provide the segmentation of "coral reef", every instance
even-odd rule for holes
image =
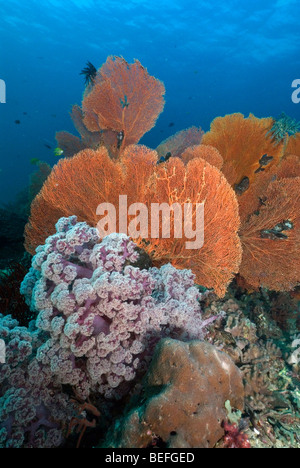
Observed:
[[[293,351],[293,337],[283,332],[271,318],[272,297],[274,293],[270,296],[266,293],[241,294],[239,301],[235,297],[237,290],[232,289],[223,300],[218,300],[212,295],[206,298],[206,304],[202,304],[203,311],[209,315],[216,314],[221,310],[226,314],[210,328],[210,335],[206,337],[231,357],[242,373],[245,390],[245,411],[241,422],[244,426],[243,431],[248,437],[251,447],[264,448],[300,447],[299,418],[300,398],[299,387],[300,383],[297,368],[290,361]]]
[[[163,336],[174,336],[183,339],[204,337],[204,328],[208,322],[202,322],[199,304],[199,292],[194,286],[194,278],[191,272],[186,270],[178,271],[170,265],[144,270],[134,267],[134,263],[140,258],[134,243],[124,234],[107,235],[101,243],[96,229],[90,227],[85,223],[77,223],[76,217],[60,219],[56,225],[57,233],[46,240],[46,244],[38,248],[32,262],[32,267],[21,286],[21,290],[32,309],[38,313],[36,325],[49,335],[37,352],[37,359],[45,366],[49,366],[58,383],[72,385],[78,395],[85,400],[93,392],[98,392],[108,397],[117,397],[128,391],[128,383],[147,366],[155,343]]]
[[[53,168],[33,157],[39,171],[32,175],[29,188],[15,204],[0,210],[0,346],[6,353],[0,362],[0,447],[73,447],[82,444],[87,447],[208,447],[231,448],[266,447],[300,447],[299,335],[300,279],[300,142],[299,123],[283,114],[277,119],[234,114],[216,118],[206,134],[198,127],[191,127],[166,139],[154,150],[137,144],[144,134],[152,128],[164,106],[165,85],[149,74],[139,61],[129,64],[122,58],[110,56],[98,72],[89,62],[83,72],[87,80],[81,107],[74,105],[70,114],[79,137],[66,132],[57,132],[57,156],[66,156]],[[23,257],[23,230],[32,198],[31,216],[25,228],[25,249],[34,256],[28,274],[29,256]],[[198,208],[204,205],[204,225],[198,217]]]
[[[244,391],[241,375],[238,369],[227,355],[219,351],[213,345],[199,341],[193,341],[185,343],[169,339],[164,339],[157,345],[150,368],[144,381],[144,391],[141,403],[120,421],[116,424],[115,428],[110,434],[104,446],[128,448],[144,448],[151,445],[153,434],[162,441],[170,448],[212,448],[224,434],[222,423],[226,418],[225,401],[230,400],[232,406],[239,410],[243,410],[244,398]]]

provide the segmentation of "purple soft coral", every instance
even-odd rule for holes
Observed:
[[[0,364],[0,448],[49,448],[58,447],[63,439],[63,425],[71,421],[74,411],[74,406],[67,395],[63,394],[60,386],[56,386],[52,380],[51,369],[40,364],[35,357],[36,348],[40,345],[40,338],[38,332],[19,326],[18,322],[10,316],[5,316],[0,315],[0,337],[6,345],[5,363]]]
[[[194,284],[194,277],[190,270],[177,270],[169,264],[160,268],[140,269],[133,265],[139,260],[139,253],[134,243],[125,234],[111,234],[100,241],[97,230],[84,223],[77,223],[76,217],[60,219],[56,226],[57,233],[47,239],[45,245],[38,247],[32,266],[21,287],[21,291],[32,309],[38,312],[37,327],[48,333],[48,340],[38,349],[37,358],[42,364],[50,367],[58,383],[72,385],[81,398],[87,398],[91,392],[99,392],[108,397],[118,397],[128,390],[128,383],[147,367],[154,347],[158,340],[164,336],[185,339],[203,338],[203,329],[207,322],[202,322],[199,301],[199,293]]]

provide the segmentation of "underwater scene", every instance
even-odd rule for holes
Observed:
[[[104,461],[140,464],[147,461],[196,462],[198,448],[300,448],[300,57],[299,0],[229,1],[153,0],[7,0],[1,2],[0,61],[0,448],[101,448]]]

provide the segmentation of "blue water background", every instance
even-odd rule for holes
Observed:
[[[30,158],[38,158],[52,165],[58,160],[53,154],[55,131],[66,130],[76,134],[68,113],[74,103],[80,104],[84,85],[80,72],[89,60],[98,68],[109,55],[121,55],[129,62],[137,57],[150,73],[164,82],[166,87],[166,106],[154,129],[143,137],[141,142],[155,148],[163,139],[181,129],[196,125],[208,130],[211,121],[217,116],[234,112],[253,113],[258,117],[277,116],[283,111],[300,121],[300,105],[291,101],[291,82],[300,77],[300,0],[229,0],[225,1],[155,0],[0,0],[0,78],[6,81],[6,104],[0,104],[0,204],[13,199],[18,192],[28,184],[30,174],[34,169],[30,162]]]

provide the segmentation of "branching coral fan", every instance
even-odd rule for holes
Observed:
[[[278,162],[282,156],[283,144],[276,144],[273,140],[272,135],[266,135],[273,125],[273,118],[268,118],[260,119],[250,114],[247,119],[241,113],[236,113],[217,118],[212,122],[210,131],[203,136],[201,143],[215,147],[220,153],[224,160],[224,165],[222,169],[228,180],[233,186],[238,186],[246,177],[250,184],[254,181],[255,177],[261,166],[260,161],[265,154],[264,164],[267,158],[268,165],[264,166],[264,170],[268,169]]]
[[[82,103],[82,107],[84,114],[84,122],[87,128],[91,131],[111,130],[117,132],[123,132],[123,138],[120,146],[123,149],[130,144],[137,143],[143,135],[153,127],[164,106],[164,101],[163,97],[165,90],[163,83],[148,74],[147,70],[143,67],[139,61],[135,60],[133,64],[128,64],[122,57],[108,57],[106,62],[99,71],[95,79],[95,83],[90,92],[85,95]]]
[[[32,254],[37,246],[44,243],[46,237],[53,233],[54,225],[59,217],[75,214],[80,221],[84,221],[95,227],[100,219],[96,214],[99,203],[108,202],[119,208],[119,195],[128,195],[128,206],[136,202],[144,203],[150,211],[153,203],[179,204],[183,213],[185,203],[198,204],[205,202],[204,244],[201,249],[188,249],[185,244],[187,240],[184,236],[175,239],[173,222],[168,238],[161,238],[150,236],[150,225],[147,236],[136,236],[135,241],[148,252],[156,265],[170,262],[178,268],[189,268],[195,273],[197,282],[209,288],[215,288],[217,294],[224,295],[227,285],[238,270],[241,257],[241,248],[237,232],[239,228],[238,207],[235,194],[219,170],[202,159],[193,159],[186,166],[179,158],[172,158],[165,164],[156,164],[158,157],[156,152],[139,145],[127,147],[119,162],[112,162],[104,147],[96,151],[87,150],[80,153],[71,159],[61,160],[52,172],[40,193],[33,203],[30,220],[26,228],[26,247]]]
[[[300,156],[295,156],[297,149],[296,123],[284,115],[277,123],[272,119],[259,119],[251,115],[246,119],[241,113],[216,118],[211,125],[211,129],[202,139],[201,143],[214,145],[219,151],[224,160],[221,170],[236,190],[242,227],[239,232],[242,241],[243,255],[239,273],[252,288],[264,287],[280,291],[294,289],[300,282],[299,219],[299,194]]]
[[[105,145],[112,157],[116,157],[129,145],[138,142],[144,134],[152,128],[163,109],[165,89],[163,83],[149,74],[137,59],[133,64],[127,63],[122,57],[110,56],[98,71],[91,84],[87,87],[83,97],[82,108],[74,105],[71,114],[72,120],[81,137],[81,139],[67,132],[57,132],[56,137],[58,144],[64,151],[65,156],[69,157],[86,148],[95,149],[101,145]]]
[[[125,234],[113,234],[106,236],[101,244],[97,230],[84,223],[77,223],[74,217],[60,219],[56,225],[57,233],[47,239],[46,244],[38,248],[30,271],[24,280],[21,289],[31,307],[38,312],[37,327],[46,332],[50,338],[38,349],[37,358],[42,365],[50,368],[58,384],[70,384],[84,400],[91,392],[98,391],[108,397],[122,395],[136,375],[146,368],[155,344],[163,336],[172,336],[184,339],[200,338],[204,336],[204,327],[212,320],[202,321],[199,303],[199,291],[194,285],[194,277],[190,270],[177,270],[169,264],[157,269],[141,270],[133,265],[140,257],[135,245]]]
[[[262,286],[279,291],[293,290],[300,283],[300,194],[299,190],[300,182],[300,159],[292,155],[283,160],[279,166],[268,174],[260,174],[252,188],[241,197],[240,208],[242,223],[240,233],[243,249],[243,254],[240,273],[249,284],[255,288]]]

